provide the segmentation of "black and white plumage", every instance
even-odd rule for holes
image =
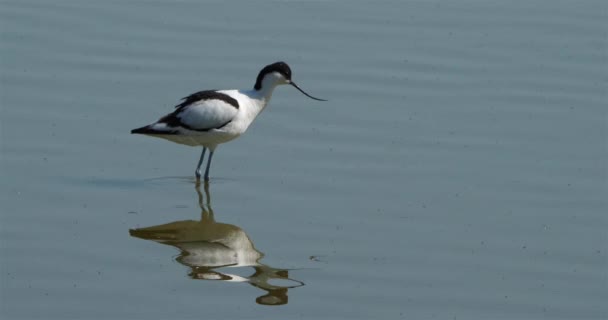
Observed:
[[[326,101],[311,96],[298,87],[291,79],[292,72],[289,66],[283,62],[277,62],[264,67],[258,74],[254,88],[250,90],[212,90],[200,91],[183,98],[181,103],[175,106],[175,111],[161,118],[156,122],[146,126],[131,130],[132,134],[144,134],[169,140],[173,142],[190,146],[204,146],[195,172],[196,178],[200,178],[200,169],[207,147],[210,151],[204,177],[205,181],[209,181],[209,170],[212,157],[217,146],[234,139],[244,133],[252,122],[268,103],[276,86],[287,84],[291,85],[307,96],[315,100]]]

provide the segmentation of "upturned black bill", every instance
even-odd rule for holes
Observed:
[[[290,82],[290,86],[291,85],[297,89],[305,95],[310,98],[315,100],[322,101],[328,101],[326,100],[314,97],[310,95],[297,86],[294,82]]]

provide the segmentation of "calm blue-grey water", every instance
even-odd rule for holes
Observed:
[[[4,319],[260,319],[608,319],[608,108],[608,4],[604,1],[191,1],[64,1],[21,0],[0,2],[0,316]],[[131,129],[151,122],[170,111],[179,98],[201,89],[250,88],[262,66],[280,60],[290,63],[295,81],[305,90],[330,102],[312,101],[290,87],[278,87],[269,106],[242,138],[217,148],[208,188],[194,184],[193,173],[200,150],[128,133]]]

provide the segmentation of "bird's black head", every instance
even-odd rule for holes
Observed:
[[[277,62],[266,66],[260,71],[257,77],[254,89],[259,90],[261,89],[264,76],[271,73],[276,72],[282,75],[286,80],[291,81],[292,73],[290,67],[286,63],[281,61],[282,62]]]
[[[261,90],[266,78],[266,85],[274,87],[274,86],[288,84],[292,86],[298,90],[305,95],[312,99],[321,101],[325,101],[327,100],[316,98],[311,96],[296,85],[292,80],[292,73],[290,67],[284,62],[278,62],[265,66],[260,72],[257,77],[254,87],[255,90]]]

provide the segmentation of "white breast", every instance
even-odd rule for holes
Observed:
[[[220,92],[225,93],[236,99],[239,103],[239,108],[234,118],[224,129],[240,134],[244,133],[250,125],[265,107],[268,101],[256,91],[252,90],[251,91],[245,90],[229,90]]]

